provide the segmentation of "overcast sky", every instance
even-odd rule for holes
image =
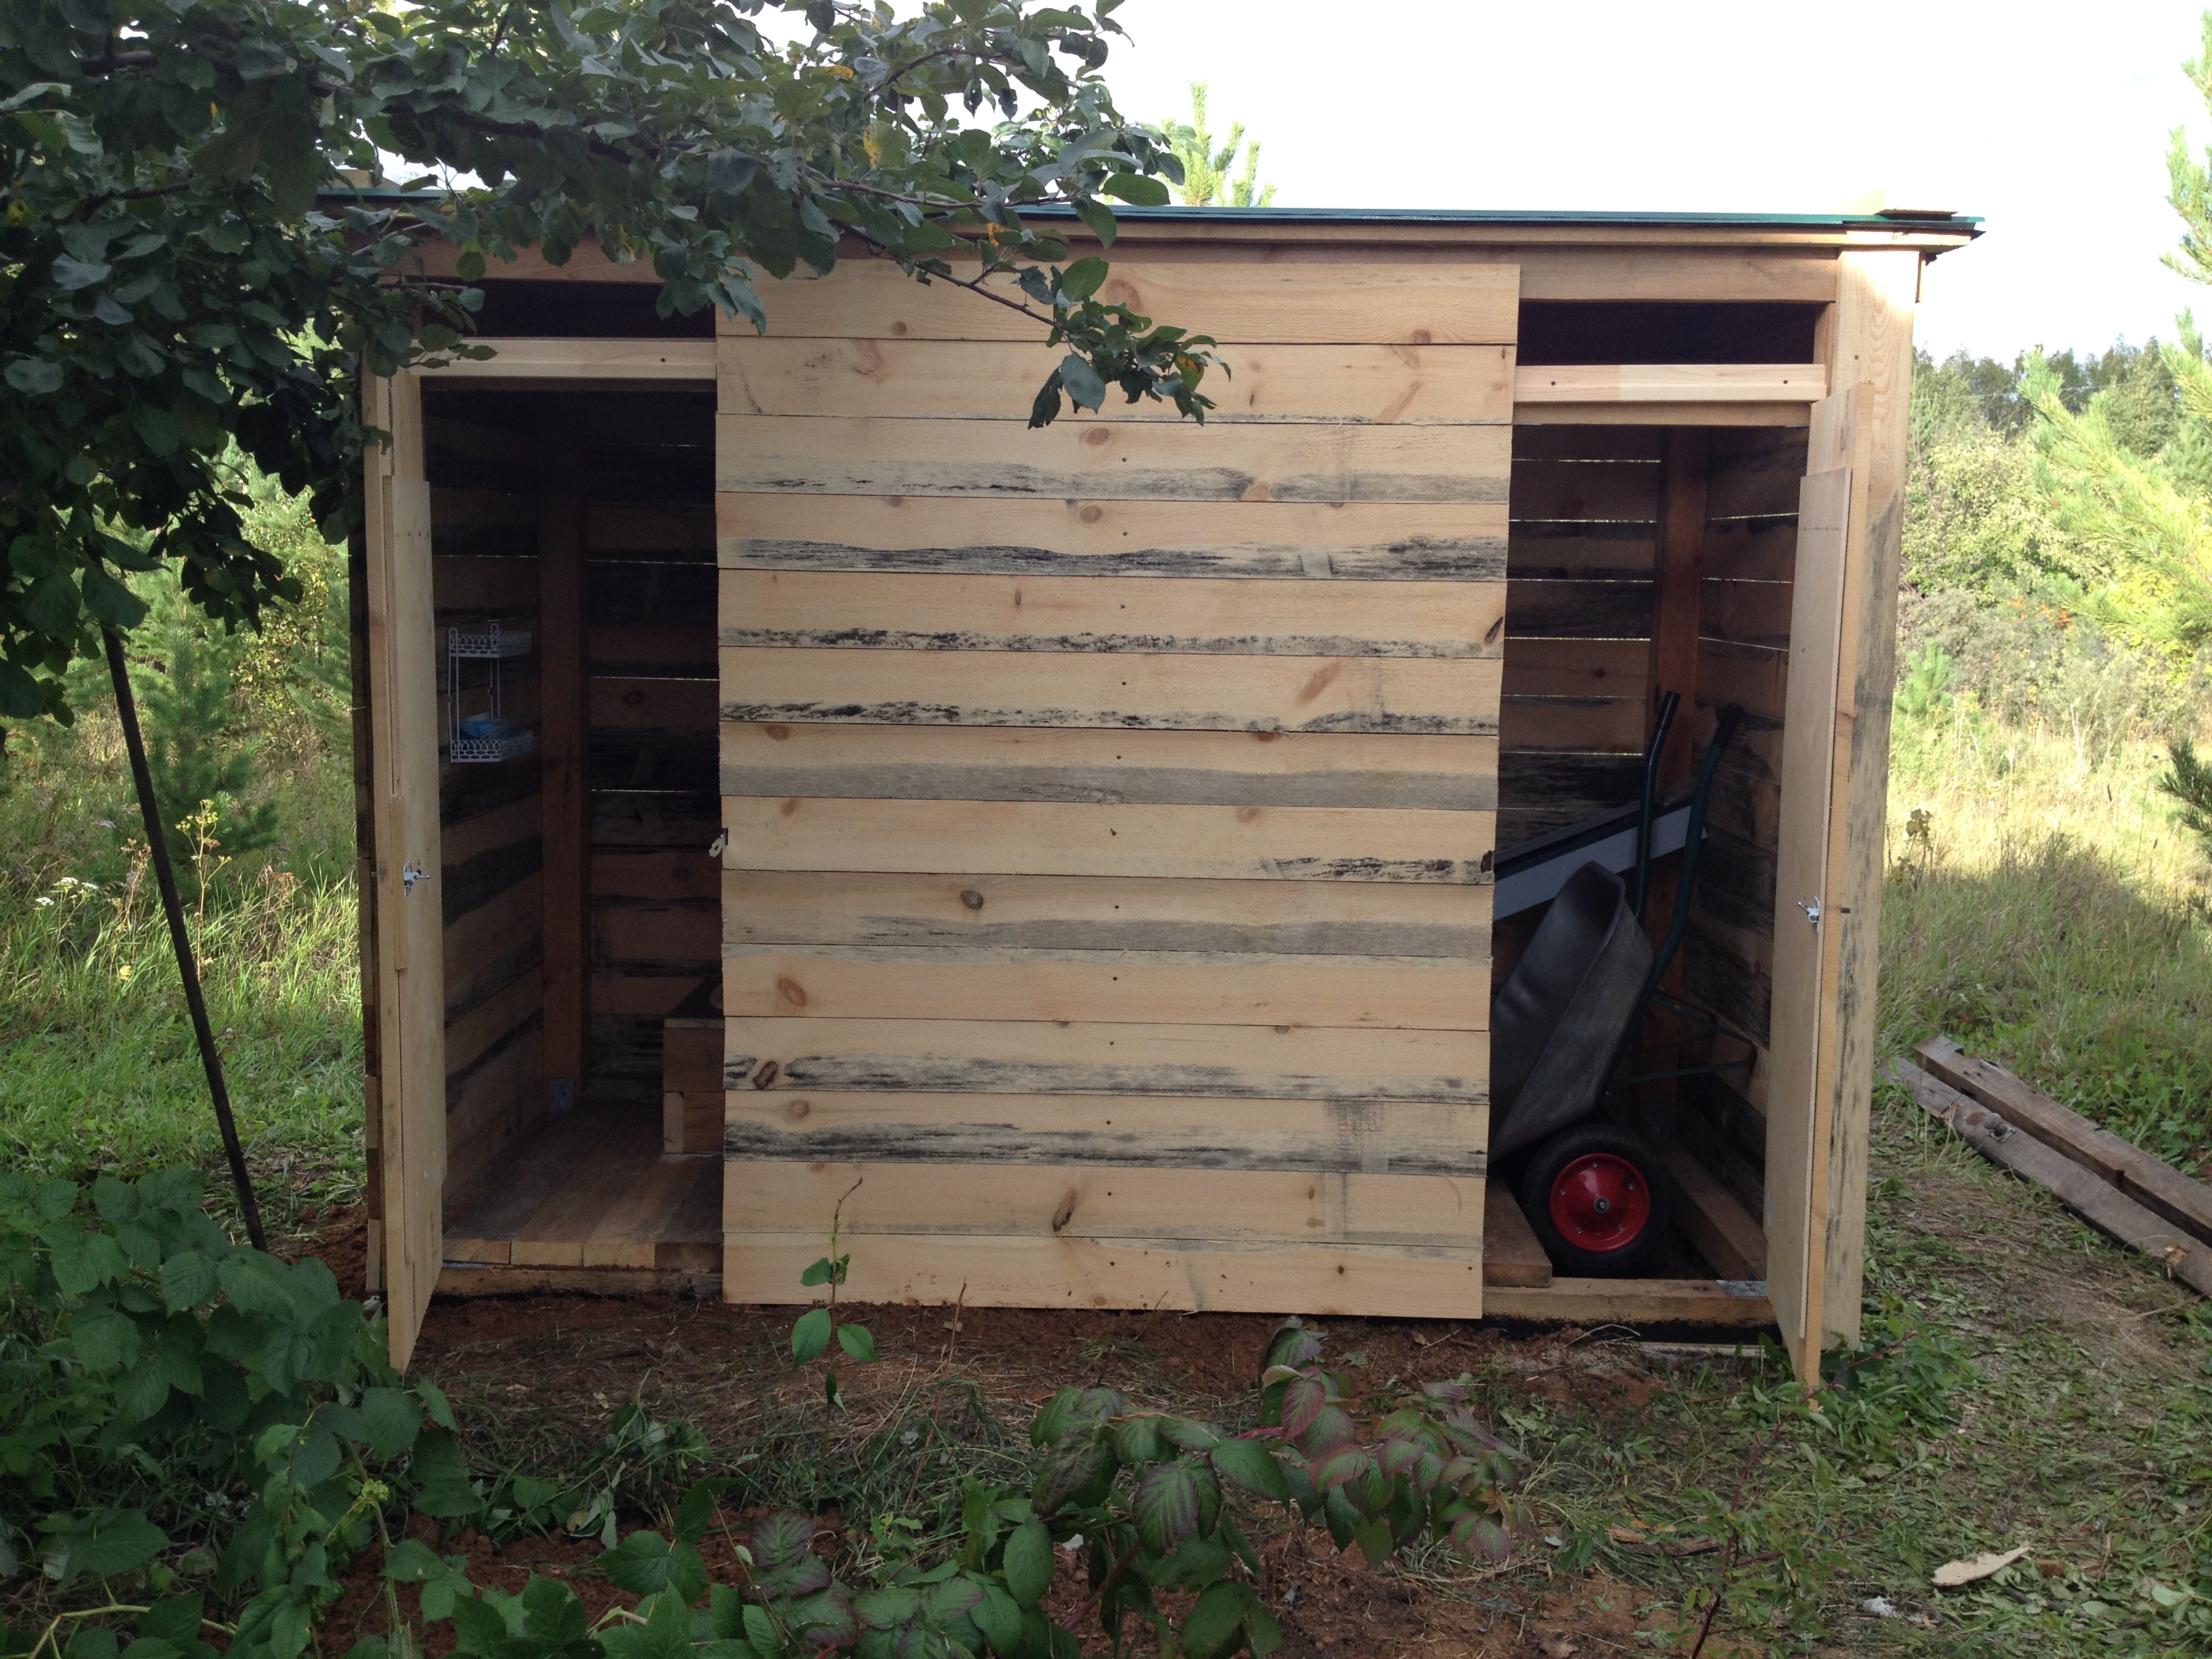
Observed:
[[[2171,331],[2174,313],[2190,305],[2212,324],[2212,295],[2160,266],[2178,223],[2165,201],[2167,135],[2185,123],[2200,149],[2212,138],[2212,121],[2179,68],[2199,47],[2198,0],[2103,0],[2095,5],[1869,0],[1843,13],[1771,0],[1486,4],[1450,0],[1127,0],[1119,16],[1134,38],[1106,70],[1126,115],[1152,122],[1188,112],[1188,80],[1208,80],[1215,133],[1241,118],[1263,143],[1261,173],[1283,205],[1817,211],[1884,187],[1893,205],[1950,209],[1984,216],[1986,236],[1930,269],[1917,324],[1919,342],[1942,355],[1960,347],[2008,359],[2024,346],[2092,348]]]

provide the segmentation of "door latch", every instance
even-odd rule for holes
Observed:
[[[426,872],[410,860],[403,864],[401,878],[404,892],[410,894],[416,883],[424,878]]]
[[[1809,901],[1802,900],[1797,902],[1798,908],[1804,912],[1809,923],[1817,929],[1820,926],[1822,916],[1822,908],[1820,901],[1817,897]]]

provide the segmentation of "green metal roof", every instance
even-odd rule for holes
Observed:
[[[1288,226],[1334,224],[1454,224],[1538,228],[1627,228],[1802,230],[1818,233],[1915,231],[1980,235],[1983,221],[1976,216],[1938,212],[1828,213],[1739,213],[1640,210],[1586,210],[1182,206],[1141,207],[1115,204],[1116,218],[1133,222],[1245,223]],[[327,189],[319,193],[326,199],[397,202],[440,200],[443,191],[406,191],[387,187]],[[1024,204],[1023,215],[1041,217],[1073,217],[1073,209],[1063,203]]]

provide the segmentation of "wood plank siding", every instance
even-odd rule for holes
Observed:
[[[1037,1305],[1479,1313],[1486,1131],[1491,863],[1498,823],[1516,276],[1512,266],[1184,258],[1168,248],[1116,263],[1106,296],[1216,336],[1232,368],[1203,428],[1123,405],[1029,429],[1028,400],[1054,361],[1030,323],[975,296],[859,263],[772,295],[773,337],[723,329],[714,461],[723,861],[720,900],[726,1035],[724,1295],[735,1302],[800,1299],[794,1255],[857,1180],[843,1222],[871,1297]]]

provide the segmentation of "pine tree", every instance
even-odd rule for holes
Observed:
[[[1227,206],[1242,207],[1273,205],[1276,186],[1257,184],[1258,141],[1245,143],[1245,125],[1233,123],[1227,141],[1216,150],[1207,123],[1207,82],[1193,82],[1190,86],[1193,120],[1185,124],[1171,118],[1163,125],[1163,134],[1182,163],[1185,175],[1181,191],[1185,205],[1204,206],[1225,197]],[[1244,164],[1243,174],[1232,179],[1228,173],[1236,162],[1242,144]]]
[[[213,807],[212,831],[222,858],[230,860],[271,844],[278,833],[276,807],[267,801],[249,804],[244,799],[257,779],[257,746],[246,733],[238,714],[230,641],[210,636],[202,620],[178,605],[167,605],[155,655],[140,662],[133,678],[146,730],[148,761],[171,854],[181,879],[190,880],[198,866],[194,836],[183,826],[204,806]],[[114,816],[117,823],[137,823],[137,812],[125,808]]]
[[[2182,826],[2203,839],[2208,854],[2212,854],[2212,762],[2200,761],[2189,738],[2177,736],[2171,744],[2172,769],[2156,781],[2160,791],[2180,802],[2179,816]]]

